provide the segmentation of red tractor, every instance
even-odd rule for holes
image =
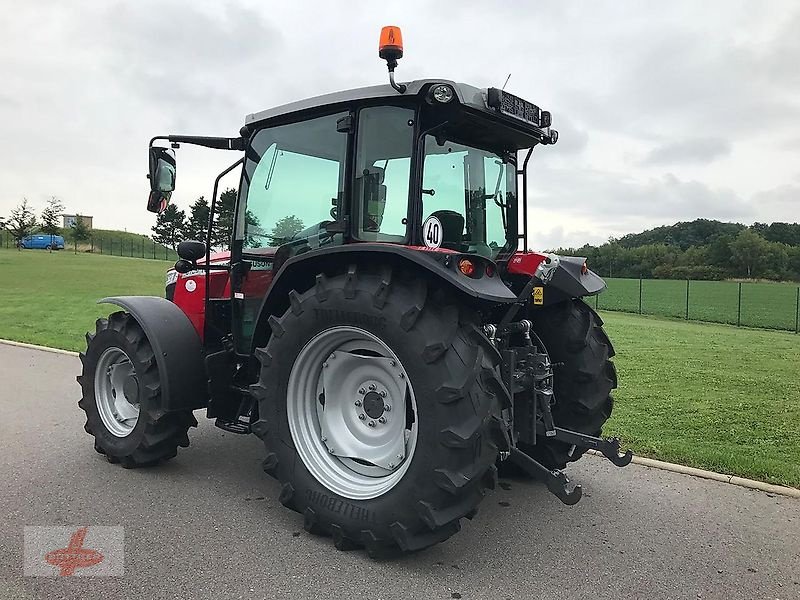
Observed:
[[[243,153],[215,182],[207,240],[181,242],[178,261],[168,275],[166,298],[133,296],[102,299],[122,309],[97,322],[81,360],[82,407],[97,451],[126,468],[154,465],[189,445],[188,430],[197,424],[192,412],[201,408],[225,431],[260,436],[267,450],[262,468],[280,482],[280,502],[303,515],[306,530],[332,536],[337,548],[364,547],[372,556],[393,550],[414,551],[445,540],[459,530],[461,517],[469,518],[508,462],[542,481],[566,505],[579,501],[581,488],[570,483],[562,469],[592,447],[621,467],[631,462],[631,453],[620,454],[618,440],[598,437],[612,410],[611,390],[617,385],[612,346],[598,316],[582,298],[600,293],[606,286],[582,258],[527,252],[527,166],[534,147],[557,142],[549,112],[497,88],[482,89],[437,78],[396,84],[393,71],[402,53],[399,28],[383,29],[379,54],[389,64],[390,84],[333,93],[250,114],[237,137],[159,136],[150,141],[150,211],[165,209],[175,185],[175,151],[156,143],[191,144]],[[239,167],[241,174],[229,252],[211,252],[220,177]]]

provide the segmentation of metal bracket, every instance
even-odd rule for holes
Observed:
[[[598,451],[615,465],[621,467],[627,466],[632,460],[633,454],[631,450],[627,450],[624,454],[620,454],[620,442],[619,438],[600,438],[569,430],[558,427],[555,427],[555,435],[553,439],[577,446],[594,449]],[[546,427],[542,422],[537,422],[537,433],[545,433]]]
[[[582,498],[582,487],[578,484],[571,486],[570,481],[564,472],[560,470],[550,470],[517,448],[512,448],[509,459],[531,476],[537,479],[544,481],[549,491],[555,495],[561,502],[567,505],[574,505]]]

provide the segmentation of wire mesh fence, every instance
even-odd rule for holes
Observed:
[[[599,309],[670,317],[743,326],[800,332],[800,285],[787,283],[679,280],[605,278],[609,289],[594,298],[595,307]]]
[[[89,239],[78,242],[64,238],[65,251],[129,257],[173,261],[177,260],[177,253],[172,249],[144,236],[129,234],[127,235],[90,235]],[[3,230],[0,234],[0,248],[16,248],[16,241],[10,233]]]

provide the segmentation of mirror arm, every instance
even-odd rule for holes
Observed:
[[[174,143],[186,143],[216,149],[243,151],[245,147],[245,139],[241,137],[230,138],[226,137],[193,136],[183,135],[168,135],[166,136],[156,136],[151,139],[149,144],[151,148],[155,141],[162,140]]]

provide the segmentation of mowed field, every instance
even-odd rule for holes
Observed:
[[[739,323],[744,326],[795,331],[797,326],[798,310],[798,283],[746,282],[741,283],[741,314],[739,314],[739,283],[730,281],[690,281],[688,290],[689,302],[688,319],[733,324]],[[687,281],[647,279],[641,282],[642,300],[642,313],[647,314],[681,318],[686,318]],[[606,278],[608,290],[597,298],[597,308],[601,309],[639,313],[640,279]]]
[[[620,388],[616,394],[615,411],[604,433],[618,435],[638,454],[781,484],[800,486],[800,336],[787,332],[758,330],[626,314],[600,310],[616,349]],[[92,329],[94,320],[114,310],[112,306],[95,304],[99,297],[129,294],[164,295],[164,277],[170,262],[59,252],[0,250],[0,338],[82,351],[85,332]],[[613,300],[613,288],[599,300],[601,309]],[[638,279],[634,281],[636,306],[638,310]],[[717,312],[728,310],[724,304]]]

